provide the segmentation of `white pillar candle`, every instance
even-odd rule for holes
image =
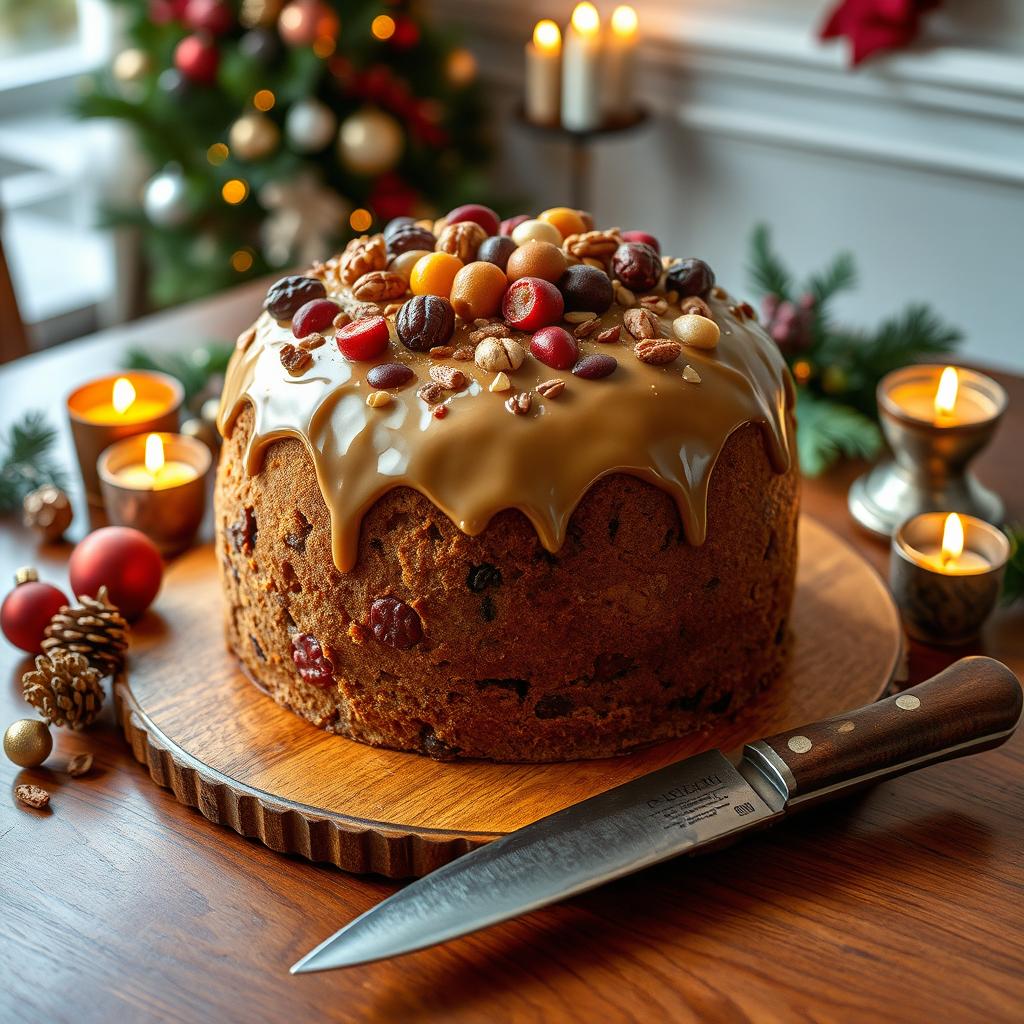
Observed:
[[[603,80],[604,92],[603,107],[605,116],[612,121],[627,121],[635,114],[634,88],[634,75],[635,55],[638,33],[638,17],[632,6],[622,5],[613,10],[605,50],[605,63]]]
[[[601,100],[600,91],[601,69],[601,43],[600,16],[592,3],[582,1],[574,10],[566,33],[562,73],[562,124],[567,129],[579,131],[594,129],[601,124]]]
[[[526,71],[525,112],[528,121],[541,124],[558,124],[561,94],[561,33],[555,22],[545,19],[538,22],[534,29],[532,41],[526,44]]]

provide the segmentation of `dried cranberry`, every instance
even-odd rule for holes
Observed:
[[[587,311],[601,314],[611,306],[614,296],[611,280],[601,269],[584,264],[570,266],[557,283],[562,294],[566,311]]]
[[[234,551],[248,555],[253,552],[257,537],[257,524],[255,515],[252,507],[245,507],[240,515],[239,519],[227,527],[227,534]]]
[[[323,283],[319,280],[303,276],[289,276],[276,281],[268,291],[263,307],[277,320],[289,320],[299,308],[311,300],[326,297],[326,289]]]
[[[628,288],[635,291],[646,291],[655,287],[661,275],[662,267],[659,255],[651,246],[638,242],[626,242],[619,246],[613,255],[612,266],[613,274]]]
[[[396,330],[400,341],[408,348],[415,351],[427,351],[431,348],[443,345],[451,338],[455,327],[455,314],[451,303],[445,298],[434,295],[417,295],[403,304],[396,317]]]
[[[319,298],[310,301],[301,306],[294,314],[292,320],[292,333],[297,338],[304,338],[313,333],[325,330],[332,325],[334,318],[341,310],[337,303],[325,298]]]
[[[416,611],[407,604],[392,596],[374,600],[370,609],[370,628],[376,640],[399,649],[406,649],[418,643],[423,637],[422,623]]]
[[[339,351],[347,358],[353,360],[368,360],[376,357],[387,348],[390,337],[387,322],[383,316],[371,316],[358,319],[338,329],[335,338]]]
[[[433,251],[437,241],[436,236],[429,230],[413,223],[403,225],[397,228],[386,237],[387,253],[390,258],[412,250],[422,250]]]
[[[410,367],[402,363],[391,362],[377,365],[371,368],[366,375],[367,383],[376,390],[383,390],[401,387],[415,378],[415,373]]]
[[[333,684],[333,665],[323,652],[320,643],[313,635],[298,632],[292,639],[292,656],[300,677],[306,682],[319,687],[327,687]]]
[[[532,337],[530,345],[530,353],[542,363],[555,369],[570,369],[579,359],[579,352],[575,338],[564,328],[557,326],[549,326],[537,331]]]
[[[683,297],[694,296],[705,298],[715,283],[715,277],[714,273],[707,263],[697,258],[687,258],[675,262],[668,269],[666,279],[668,288],[677,290]]]
[[[528,331],[536,330],[544,326],[557,323],[562,317],[564,310],[564,303],[561,293],[553,283],[536,277],[523,277],[512,283],[506,290],[502,304],[502,315],[507,324],[519,330]]]
[[[572,370],[573,374],[583,379],[598,379],[606,377],[613,373],[617,367],[617,360],[609,355],[596,353],[585,356],[576,363]]]

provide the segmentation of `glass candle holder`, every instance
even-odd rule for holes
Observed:
[[[208,446],[195,438],[173,433],[152,433],[147,435],[137,435],[117,442],[102,453],[98,463],[98,472],[106,513],[111,524],[136,528],[150,537],[164,556],[180,553],[191,545],[206,511],[207,482],[212,460]]]
[[[72,392],[66,401],[71,430],[87,499],[91,507],[102,507],[103,501],[96,464],[101,453],[119,439],[145,433],[173,431],[178,428],[180,411],[184,398],[184,391],[180,381],[162,373],[132,370],[109,375],[87,382]]]
[[[961,554],[951,554],[944,538],[949,532],[949,521],[955,517],[942,512],[930,512],[913,517],[897,529],[891,541],[890,585],[908,633],[916,639],[939,646],[958,646],[975,638],[997,602],[1010,549],[1009,540],[1002,531],[981,519],[966,515],[959,515]]]

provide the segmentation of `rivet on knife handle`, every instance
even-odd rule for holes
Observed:
[[[847,713],[758,741],[745,747],[745,756],[780,790],[790,808],[929,764],[997,746],[1009,737],[1022,713],[1022,689],[1014,673],[991,658],[972,657],[961,660],[932,678],[900,694]]]

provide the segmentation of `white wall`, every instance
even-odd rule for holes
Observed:
[[[870,324],[911,300],[927,300],[967,333],[966,355],[973,361],[1024,370],[1024,4],[1008,0],[979,5],[968,0],[947,0],[922,45],[854,72],[846,70],[842,47],[817,43],[814,31],[826,6],[821,0],[635,0],[643,28],[642,96],[657,115],[656,124],[636,135],[596,146],[592,207],[602,222],[654,230],[668,252],[705,256],[726,285],[740,292],[748,285],[744,269],[748,231],[760,219],[774,224],[778,245],[797,270],[814,270],[841,247],[855,252],[863,284],[838,310],[853,324]],[[463,25],[499,111],[500,173],[508,190],[532,195],[541,206],[565,201],[567,165],[563,145],[537,138],[513,123],[511,112],[521,94],[522,46],[537,17],[571,11],[571,0],[552,7],[550,0],[434,0],[435,16]]]

